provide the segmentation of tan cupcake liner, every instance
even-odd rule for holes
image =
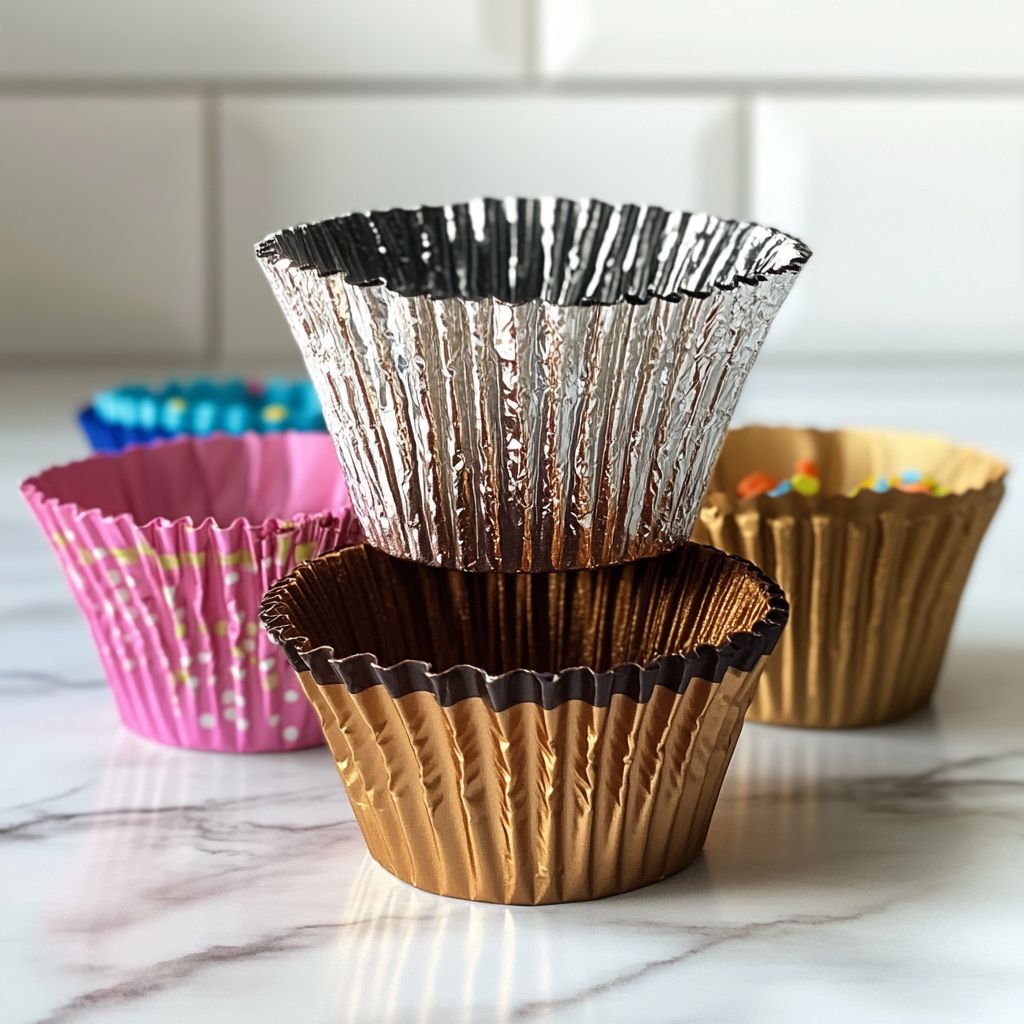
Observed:
[[[818,431],[750,426],[729,433],[693,538],[753,561],[782,585],[791,604],[790,626],[766,667],[749,719],[776,724],[821,727],[867,726],[898,719],[927,704],[935,687],[961,595],[980,543],[1004,492],[1005,464],[993,457],[930,435],[860,430]],[[823,496],[734,499],[736,482],[747,472],[760,468],[784,477],[799,457],[815,458],[822,472]],[[846,494],[867,476],[892,473],[912,467],[933,475],[954,492],[944,497],[899,492]]]
[[[598,570],[547,574],[475,574],[433,569],[358,546],[309,562],[270,589],[260,614],[271,637],[283,646],[315,708],[372,856],[397,877],[434,893],[498,903],[537,904],[597,898],[649,884],[685,867],[699,852],[765,656],[774,648],[787,616],[782,592],[753,566],[709,548],[689,544],[666,556]]]

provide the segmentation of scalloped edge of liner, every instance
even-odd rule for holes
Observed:
[[[813,255],[812,250],[799,238],[771,225],[723,217],[702,211],[667,209],[656,204],[639,204],[611,203],[591,197],[572,199],[563,197],[477,196],[469,199],[439,205],[441,209],[449,209],[457,205],[488,201],[502,203],[512,200],[549,198],[578,205],[585,202],[602,203],[617,210],[626,205],[636,205],[669,213],[709,217],[718,223],[742,227],[760,227],[792,242],[800,254],[784,266],[753,275],[737,275],[728,283],[715,283],[706,291],[680,289],[669,293],[657,292],[649,289],[646,296],[624,296],[618,302],[604,303],[593,301],[570,304],[548,302],[538,297],[515,302],[507,302],[493,296],[451,297],[463,302],[480,302],[489,300],[498,305],[509,308],[519,308],[534,304],[561,309],[616,306],[620,304],[647,305],[658,299],[676,304],[686,299],[703,301],[717,294],[726,294],[742,287],[754,288],[774,278],[798,273]],[[420,206],[399,206],[384,210],[353,211],[311,222],[303,222],[280,229],[267,235],[254,246],[256,259],[268,266],[281,267],[287,271],[315,274],[322,279],[339,278],[349,287],[364,290],[381,287],[390,294],[402,298],[422,297],[432,302],[442,302],[446,297],[437,297],[425,292],[417,296],[406,296],[389,286],[385,277],[352,282],[343,271],[323,272],[313,265],[296,263],[280,252],[278,239],[286,231],[294,231],[360,213],[369,217],[398,211],[412,213],[428,207],[424,204]]]
[[[709,490],[702,499],[701,512],[711,509],[723,515],[735,515],[754,510],[768,518],[796,514],[803,516],[861,507],[867,512],[900,510],[933,512],[946,510],[966,499],[971,501],[991,490],[1005,489],[1005,481],[1011,470],[1010,464],[1000,456],[972,445],[958,443],[944,434],[868,427],[846,427],[831,429],[812,427],[794,427],[784,424],[751,423],[735,428],[736,432],[751,430],[771,431],[775,430],[800,431],[828,434],[840,432],[862,432],[876,435],[893,434],[939,441],[958,451],[980,457],[992,463],[997,474],[984,485],[942,495],[904,492],[897,489],[881,492],[864,489],[855,494],[801,495],[792,492],[772,498],[765,493],[741,500],[723,490]],[[937,508],[936,503],[944,503],[943,509]]]
[[[711,683],[720,683],[729,669],[747,672],[773,651],[789,619],[789,604],[781,587],[750,561],[705,545],[688,542],[691,546],[705,548],[744,567],[763,588],[768,604],[767,612],[748,629],[730,633],[720,645],[701,644],[686,653],[657,655],[646,666],[626,661],[600,673],[586,666],[570,666],[550,674],[517,668],[494,676],[475,666],[460,663],[436,673],[428,662],[409,658],[383,667],[372,652],[360,652],[337,659],[330,644],[311,648],[309,638],[289,629],[292,625],[285,596],[293,577],[308,566],[299,566],[269,588],[260,605],[259,618],[270,639],[282,649],[296,672],[310,672],[318,685],[344,685],[354,694],[370,687],[351,687],[339,674],[344,665],[359,664],[377,678],[373,685],[385,685],[393,699],[415,692],[430,692],[443,708],[473,697],[484,699],[497,712],[522,703],[537,703],[549,710],[571,700],[582,700],[595,706],[607,706],[612,695],[624,695],[644,704],[656,684],[681,694],[695,677]],[[326,667],[336,677],[328,683],[321,682]]]
[[[83,506],[79,503],[48,495],[40,484],[41,478],[47,474],[102,459],[120,459],[131,453],[174,445],[196,446],[208,440],[225,439],[238,442],[249,436],[260,439],[293,435],[306,438],[330,436],[323,431],[286,430],[272,433],[248,432],[236,435],[218,431],[207,436],[184,435],[131,444],[116,452],[95,452],[83,458],[49,466],[22,480],[18,485],[20,493],[31,506],[67,509],[74,521],[97,520],[107,525],[127,525],[136,530],[161,529],[181,527],[194,533],[230,534],[242,530],[255,535],[271,535],[289,527],[317,520],[343,520],[347,517],[356,518],[350,503],[348,510],[330,509],[296,513],[287,517],[268,517],[258,522],[240,516],[223,526],[210,515],[196,523],[191,515],[170,519],[160,516],[141,522],[128,512],[114,514],[106,513],[97,506]]]

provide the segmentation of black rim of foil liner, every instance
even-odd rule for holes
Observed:
[[[622,301],[640,305],[657,298],[676,303],[686,297],[700,299],[744,285],[755,286],[774,276],[797,273],[812,253],[801,240],[769,226],[694,213],[633,204],[614,205],[602,201],[511,197],[507,199],[487,198],[448,205],[356,213],[284,229],[267,237],[255,247],[257,258],[271,265],[281,260],[322,277],[339,274],[353,287],[381,286],[407,298],[479,300],[489,298],[514,305],[540,299],[561,306],[611,305]],[[552,237],[546,246],[540,216],[544,203],[552,204]],[[685,239],[692,259],[684,259],[682,272],[670,274]],[[472,206],[483,207],[483,224],[473,222]],[[680,221],[671,232],[665,231],[673,215]],[[609,239],[613,217],[617,226]],[[749,244],[760,233],[760,244]]]
[[[748,560],[691,542],[688,546],[704,547],[746,568],[763,589],[768,603],[767,613],[748,630],[731,633],[721,645],[703,644],[684,654],[659,655],[644,666],[629,661],[602,672],[578,665],[554,673],[515,668],[492,678],[475,666],[459,664],[435,673],[428,662],[410,659],[385,667],[369,652],[337,658],[331,645],[315,646],[293,626],[287,594],[295,578],[318,571],[314,565],[327,555],[303,564],[274,584],[263,598],[258,614],[271,640],[282,648],[296,672],[310,672],[318,685],[345,685],[353,695],[382,684],[394,700],[414,692],[430,692],[443,708],[470,698],[481,698],[498,713],[520,703],[536,703],[550,710],[570,700],[580,700],[598,707],[607,707],[613,695],[623,695],[646,704],[657,685],[682,695],[693,678],[718,684],[730,668],[749,673],[763,657],[772,653],[789,618],[789,604],[780,586]]]

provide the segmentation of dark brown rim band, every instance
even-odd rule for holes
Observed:
[[[318,566],[351,556],[347,552],[361,550],[362,545],[326,555],[298,567],[271,587],[261,603],[260,618],[270,638],[283,649],[297,672],[310,672],[318,685],[345,685],[354,693],[382,684],[394,699],[413,692],[431,692],[443,707],[472,697],[484,699],[496,712],[529,701],[550,710],[569,700],[581,700],[599,707],[607,706],[613,696],[622,695],[642,703],[648,701],[656,685],[682,694],[694,678],[717,684],[729,670],[748,672],[773,651],[788,620],[789,606],[782,589],[750,562],[703,545],[687,544],[684,549],[703,549],[742,567],[763,591],[768,611],[748,629],[732,633],[720,645],[702,644],[685,653],[658,655],[644,666],[629,661],[600,672],[584,666],[572,666],[554,673],[515,669],[493,676],[472,665],[459,664],[437,673],[424,661],[408,659],[383,667],[372,652],[357,653],[338,658],[330,645],[316,645],[294,625],[291,594],[304,580],[322,571]],[[601,573],[607,569],[572,570],[577,573]],[[442,573],[454,571],[421,567],[423,571]]]

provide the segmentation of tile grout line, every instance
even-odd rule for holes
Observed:
[[[209,369],[216,369],[221,366],[224,354],[222,276],[221,260],[223,247],[222,230],[222,202],[220,144],[221,115],[219,94],[211,90],[204,90],[201,99],[202,163],[202,191],[200,212],[203,242],[204,292],[204,349],[205,361]]]
[[[605,97],[618,95],[662,97],[714,94],[762,93],[778,98],[842,98],[877,95],[991,98],[1024,97],[1024,78],[910,79],[898,78],[741,78],[729,77],[655,78],[608,77],[548,78],[540,74],[536,19],[528,18],[528,66],[522,74],[501,79],[472,77],[308,78],[222,78],[199,76],[137,77],[108,78],[84,76],[43,78],[27,77],[0,77],[0,97],[67,96],[163,96],[204,94],[249,96],[272,95],[402,96],[407,95],[485,97],[490,96],[531,98],[536,96]]]
[[[542,41],[540,23],[540,13],[538,7],[539,0],[526,0],[524,7],[526,46],[526,64],[524,78],[527,83],[536,83],[540,80],[541,54]]]

